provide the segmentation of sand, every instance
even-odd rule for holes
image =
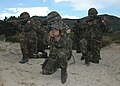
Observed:
[[[59,68],[58,71],[51,75],[42,75],[41,72],[41,65],[44,61],[46,59],[41,58],[37,59],[30,59],[28,63],[24,64],[17,63],[21,60],[21,58],[22,56],[19,43],[1,42],[0,40],[0,86],[120,86],[120,45],[116,44],[112,44],[109,46],[105,47],[101,49],[101,57],[102,59],[99,64],[90,63],[90,66],[86,66],[83,61],[80,60],[81,56],[81,54],[80,53],[76,53],[73,49],[73,54],[75,58],[76,61],[75,64],[69,64],[73,62],[73,58],[67,63],[69,63],[68,68],[68,78],[65,84],[63,84],[62,85],[60,76],[61,71]],[[49,52],[49,50],[46,51]]]

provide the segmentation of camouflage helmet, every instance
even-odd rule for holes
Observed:
[[[58,12],[54,11],[50,12],[47,16],[47,21],[50,22],[54,21],[58,21],[62,19]]]
[[[20,19],[29,19],[30,17],[29,13],[28,12],[24,12],[20,14]]]
[[[92,15],[90,14],[94,15],[97,15],[98,13],[98,11],[94,8],[90,8],[88,11],[88,15]]]

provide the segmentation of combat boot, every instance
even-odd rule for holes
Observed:
[[[63,85],[66,81],[67,79],[67,72],[66,68],[62,68],[61,71],[61,81]]]
[[[28,62],[28,57],[23,56],[22,60],[20,61],[18,62],[22,64],[23,64],[27,62]]]
[[[86,57],[85,58],[85,65],[88,66],[90,65],[90,57],[88,56]]]
[[[88,66],[90,65],[90,62],[86,60],[85,61],[85,65]]]

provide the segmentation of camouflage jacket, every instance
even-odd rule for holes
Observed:
[[[60,50],[60,49],[68,51],[71,51],[72,49],[72,35],[71,31],[70,33],[66,31],[70,29],[69,26],[68,27],[65,23],[61,22],[61,24],[56,27],[60,28],[61,34],[60,40],[58,43],[54,37],[52,37],[50,38],[50,42],[47,44],[50,45],[51,49],[52,50],[57,49],[55,50]],[[51,29],[52,29],[52,28],[51,27]]]
[[[30,18],[28,21],[24,22],[20,22],[18,26],[18,30],[21,36],[24,36],[28,38],[36,38],[38,30],[39,30],[41,24],[33,19],[34,18]]]
[[[84,35],[82,35],[86,38],[91,39],[101,38],[102,37],[102,33],[104,29],[102,25],[103,25],[102,20],[100,17],[96,16],[96,17],[92,19],[93,18],[87,17],[87,19],[86,20],[82,22],[82,27],[84,30]]]

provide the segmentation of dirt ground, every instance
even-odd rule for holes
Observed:
[[[41,72],[41,65],[44,61],[45,59],[40,58],[38,59],[30,59],[28,63],[24,64],[21,64],[17,62],[20,61],[22,56],[21,54],[20,47],[18,43],[2,42],[0,40],[0,86],[120,86],[120,45],[116,44],[112,44],[109,46],[102,48],[101,53],[101,57],[102,59],[99,64],[90,63],[90,66],[88,66],[84,65],[84,61],[82,61],[80,60],[81,56],[81,54],[73,52],[76,62],[75,64],[70,64],[72,61],[73,63],[73,58],[67,63],[69,63],[68,67],[68,78],[65,84],[62,84],[60,78],[60,69],[58,69],[58,71],[51,75],[42,75]],[[49,52],[48,50],[47,52]]]

